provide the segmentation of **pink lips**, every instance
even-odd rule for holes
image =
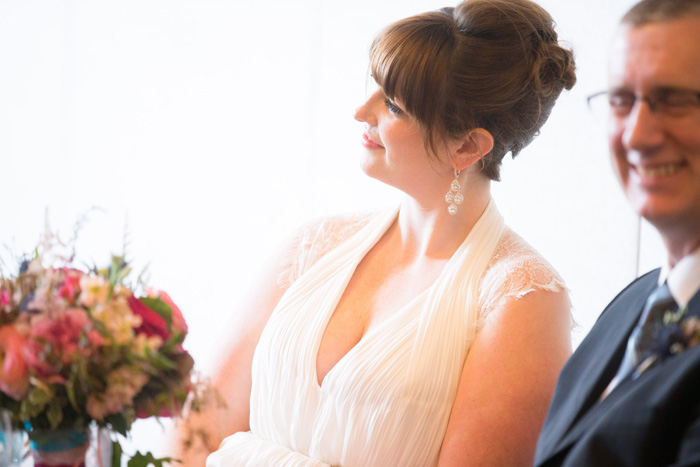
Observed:
[[[384,147],[375,142],[367,133],[363,133],[362,136],[362,145],[366,148],[372,150],[380,149],[384,149]]]

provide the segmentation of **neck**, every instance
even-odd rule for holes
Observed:
[[[427,206],[423,205],[413,198],[406,196],[401,205],[395,232],[404,247],[404,251],[410,251],[417,256],[422,256],[438,259],[451,257],[470,232],[485,210],[490,200],[490,181],[484,178],[477,180],[471,180],[467,183],[463,183],[462,192],[464,196],[464,202],[459,207],[456,215],[448,215],[447,204],[441,198]]]
[[[686,218],[683,225],[667,225],[660,222],[651,223],[659,233],[667,250],[669,267],[672,268],[684,257],[693,252],[700,247],[700,218],[695,222],[691,222]]]
[[[668,238],[662,234],[662,238],[665,244],[667,250],[669,267],[672,269],[681,259],[690,254],[699,248],[700,248],[700,235],[696,235],[695,238],[685,238],[682,240]]]

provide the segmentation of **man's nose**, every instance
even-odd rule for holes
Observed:
[[[622,135],[622,142],[628,149],[639,150],[656,146],[662,142],[664,138],[664,126],[663,121],[660,115],[653,111],[649,103],[645,100],[639,99],[635,104],[631,112],[625,119],[623,124],[625,128]]]

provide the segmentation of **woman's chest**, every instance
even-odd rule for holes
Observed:
[[[346,288],[340,292],[340,297],[334,309],[324,311],[330,315],[321,336],[316,362],[317,376],[320,384],[331,369],[368,335],[372,335],[377,330],[387,327],[383,332],[391,332],[391,324],[401,326],[401,314],[408,315],[416,312],[417,301],[430,289],[444,265],[444,261],[424,265],[419,268],[366,268],[362,262],[351,278]]]

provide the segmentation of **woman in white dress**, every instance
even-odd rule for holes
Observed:
[[[563,281],[547,262],[504,223],[490,196],[490,181],[499,180],[500,161],[509,151],[514,156],[535,137],[563,88],[570,89],[575,81],[573,54],[559,45],[551,16],[530,0],[467,0],[457,6],[412,17],[388,26],[375,40],[370,51],[371,73],[378,86],[354,116],[364,124],[362,168],[367,175],[402,190],[406,196],[397,208],[365,215],[326,218],[306,226],[275,255],[242,309],[230,356],[221,369],[218,385],[229,406],[226,412],[204,414],[191,422],[207,431],[214,443],[230,434],[207,460],[207,467],[238,466],[372,466],[531,465],[538,434],[559,372],[570,353],[570,305]]]

